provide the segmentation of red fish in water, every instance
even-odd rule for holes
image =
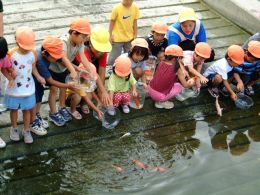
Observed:
[[[113,167],[119,172],[124,172],[124,169],[120,166],[116,165],[112,165],[112,167]]]
[[[149,167],[146,165],[142,162],[138,160],[133,160],[132,162],[138,167],[142,169],[146,169]]]
[[[163,173],[167,171],[167,169],[162,167],[156,167],[152,169],[157,172]]]

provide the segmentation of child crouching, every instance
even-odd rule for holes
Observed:
[[[178,62],[178,58],[182,57],[183,55],[183,51],[179,46],[175,45],[170,45],[172,46],[168,46],[165,50],[165,60],[160,63],[159,64],[150,83],[148,87],[148,92],[152,99],[156,101],[155,103],[155,107],[158,108],[172,109],[174,106],[173,102],[167,101],[170,99],[180,93],[182,89],[182,87],[180,83],[176,83],[176,66]]]

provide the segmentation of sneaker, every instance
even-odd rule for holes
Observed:
[[[2,138],[0,136],[0,148],[4,148],[6,145],[6,144]]]
[[[126,112],[126,114],[130,112],[130,110],[128,106],[129,105],[122,105],[122,109],[125,114]]]
[[[39,136],[45,135],[47,134],[47,130],[42,126],[41,125],[40,121],[41,120],[37,119],[32,123],[31,127],[31,131],[37,135],[41,135]]]
[[[24,138],[24,142],[27,144],[29,144],[33,143],[33,138],[30,131],[24,131],[23,129],[22,134]]]
[[[225,97],[228,97],[229,95],[228,91],[227,90],[224,86],[221,90],[218,91]]]
[[[250,96],[250,95],[254,95],[254,90],[252,86],[247,86],[245,89],[245,93]]]
[[[40,113],[37,113],[36,116],[38,118],[41,125],[44,129],[46,129],[50,126],[49,125],[48,121],[44,120],[41,116]]]
[[[71,120],[72,120],[72,118],[68,110],[64,107],[62,108],[60,108],[59,112],[60,114],[63,118],[65,122],[67,122]]]
[[[10,139],[14,141],[19,141],[20,139],[20,137],[18,129],[16,128],[11,127],[10,132]]]
[[[160,109],[164,108],[163,102],[155,102],[155,107]]]
[[[163,101],[163,105],[165,109],[172,109],[174,107],[174,103],[169,101],[165,101],[164,103]]]
[[[208,92],[210,93],[212,97],[218,97],[219,96],[219,92],[218,88],[208,88]]]
[[[48,118],[49,120],[50,121],[54,123],[54,124],[58,126],[62,126],[65,125],[66,121],[64,121],[64,120],[60,113],[59,112],[52,114],[50,113]]]

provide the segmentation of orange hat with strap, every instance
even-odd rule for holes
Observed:
[[[82,34],[88,35],[89,33],[90,35],[91,29],[90,24],[88,20],[84,18],[74,18],[76,19],[72,20],[69,26],[71,30],[74,30]]]
[[[211,48],[208,43],[202,42],[198,42],[200,43],[197,43],[195,47],[195,51],[197,54],[198,55],[206,59],[210,58],[211,52]]]
[[[58,59],[62,58],[64,56],[63,47],[63,43],[58,37],[54,36],[49,36],[45,38],[42,42],[42,46],[53,58]]]
[[[171,45],[167,47],[166,47],[165,51],[165,55],[167,55],[181,57],[183,56],[183,51],[181,47],[177,45]]]
[[[179,13],[179,16],[178,21],[181,23],[189,20],[196,21],[196,15],[193,9],[191,8],[187,8],[185,9]]]
[[[137,38],[135,39],[131,42],[132,48],[136,46],[143,47],[143,48],[147,48],[148,50],[148,42],[143,38]]]
[[[130,57],[124,56],[120,55],[122,56],[120,56],[116,59],[114,64],[115,68],[115,73],[119,76],[123,77],[128,76],[131,72],[131,62],[129,58]]]
[[[152,24],[152,26],[151,30],[158,33],[162,34],[166,34],[168,29],[168,27],[166,23],[162,22],[156,22]]]
[[[250,41],[248,44],[248,51],[256,58],[260,58],[260,42],[258,41]]]
[[[227,51],[228,57],[230,57],[232,61],[239,65],[243,63],[244,61],[244,51],[241,46],[235,45],[230,45],[232,46],[228,47]]]
[[[35,34],[32,30],[31,28],[25,26],[23,27],[19,27],[16,31],[16,40],[19,46],[24,49],[27,50],[31,50],[35,48]]]

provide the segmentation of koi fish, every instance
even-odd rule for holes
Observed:
[[[138,167],[142,169],[146,169],[149,167],[146,165],[142,162],[138,160],[133,160],[132,162]]]
[[[137,108],[141,108],[140,102],[138,98],[139,97],[133,97],[133,99],[137,107]]]
[[[116,165],[113,165],[111,166],[117,170],[115,171],[122,172],[125,170],[120,166]]]
[[[163,173],[167,171],[167,169],[162,167],[156,167],[152,169],[157,172]]]
[[[131,136],[131,133],[128,132],[126,133],[122,136],[118,139],[120,139]]]
[[[216,102],[215,103],[217,111],[217,114],[220,116],[222,116],[222,112],[223,108],[221,108],[219,102],[218,101],[218,97],[216,97]]]

